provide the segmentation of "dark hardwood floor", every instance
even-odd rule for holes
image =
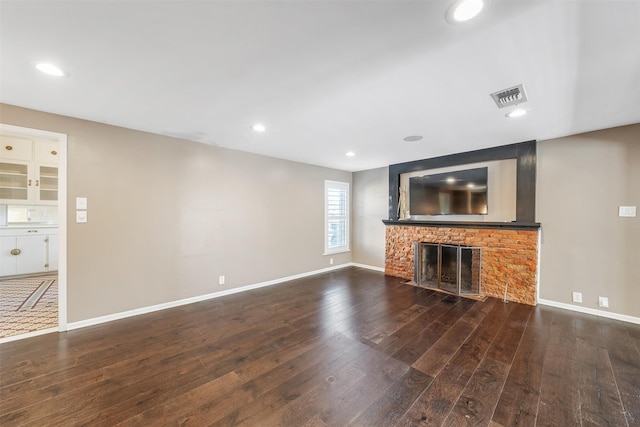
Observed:
[[[51,334],[0,345],[0,426],[140,425],[379,426],[441,426],[457,425],[500,426],[640,426],[640,326],[542,306],[537,308],[493,299],[481,302],[453,297],[403,284],[401,280],[356,267],[230,296],[59,334]]]

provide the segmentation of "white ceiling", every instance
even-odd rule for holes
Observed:
[[[451,25],[443,18],[453,0],[409,1],[58,1],[0,1],[0,102],[317,165],[352,171],[374,168],[396,163],[534,139],[542,140],[571,134],[640,122],[640,1],[555,1],[491,0],[479,18],[464,24]],[[505,119],[506,109],[498,109],[488,94],[522,83],[526,86],[529,114],[519,119]],[[60,78],[43,75],[32,66],[41,61],[54,61],[70,75]],[[267,125],[267,133],[255,134],[250,126],[258,121]],[[423,135],[422,141],[404,142],[404,136]],[[353,158],[344,156],[350,150],[357,153]]]

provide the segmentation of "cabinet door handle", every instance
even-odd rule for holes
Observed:
[[[39,186],[39,180],[36,180],[36,184],[35,185],[36,187]]]
[[[32,181],[30,178],[28,181],[28,186],[31,186],[32,185]]]
[[[12,146],[8,145],[6,147],[5,145],[5,149],[8,151],[10,151],[14,148]]]
[[[53,150],[52,152],[51,150],[51,154],[54,156],[58,154],[57,151]]]
[[[17,248],[15,249],[14,249],[10,251],[11,255],[16,255],[14,256],[20,255],[21,251],[21,250]]]

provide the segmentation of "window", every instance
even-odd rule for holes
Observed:
[[[332,181],[325,181],[325,254],[349,251],[349,183]]]

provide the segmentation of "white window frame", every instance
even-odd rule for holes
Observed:
[[[324,195],[325,201],[324,224],[324,254],[326,255],[350,251],[350,185],[348,182],[344,182],[325,180],[325,188]],[[329,208],[329,194],[330,190],[346,191],[346,215],[339,215],[331,214]],[[330,233],[331,227],[330,223],[334,223],[336,221],[344,221],[345,243],[344,245],[336,246],[330,246]]]

